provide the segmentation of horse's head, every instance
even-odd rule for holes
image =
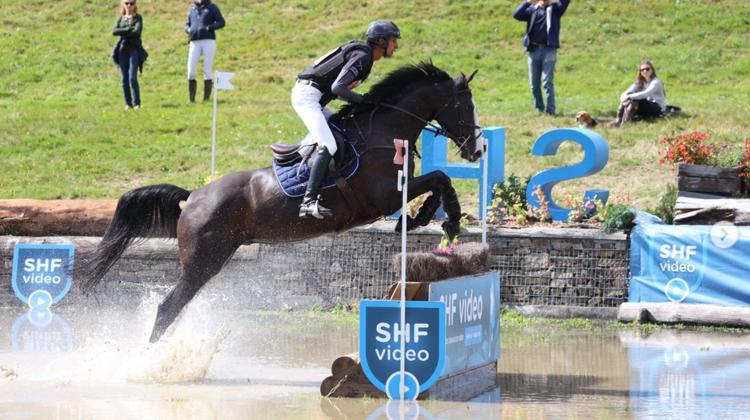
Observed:
[[[431,61],[403,67],[392,72],[372,88],[366,96],[367,101],[360,104],[349,104],[341,108],[334,118],[344,124],[351,118],[362,116],[368,120],[367,124],[373,124],[373,115],[379,109],[392,110],[407,120],[411,119],[413,127],[422,122],[418,130],[426,126],[433,131],[451,138],[459,149],[462,157],[473,162],[482,156],[485,142],[475,109],[469,84],[476,72],[467,77],[463,74],[452,79],[447,73],[433,65]],[[389,114],[388,127],[402,123],[393,121]],[[429,121],[436,120],[442,127],[437,127]],[[385,135],[386,141],[391,142]]]
[[[457,77],[452,79],[453,86],[452,93],[447,97],[444,105],[436,114],[435,119],[441,125],[444,135],[452,139],[460,151],[461,157],[469,161],[474,162],[482,156],[485,142],[479,122],[469,83],[478,72],[474,71],[468,78],[462,73]]]

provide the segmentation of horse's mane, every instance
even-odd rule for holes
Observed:
[[[381,103],[394,104],[398,102],[406,92],[405,87],[412,84],[425,81],[439,83],[452,78],[444,71],[433,65],[431,61],[424,61],[417,64],[409,65],[402,67],[391,72],[381,81],[374,85],[365,96],[368,103],[358,104],[345,104],[331,119],[340,120],[344,117],[370,110],[374,107],[373,103]]]

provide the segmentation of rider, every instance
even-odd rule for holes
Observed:
[[[352,103],[360,103],[364,100],[363,96],[351,90],[367,78],[374,62],[383,57],[391,57],[397,48],[400,32],[396,24],[389,20],[378,20],[371,22],[366,32],[366,43],[354,41],[340,46],[317,60],[298,75],[291,97],[293,107],[306,126],[318,146],[311,163],[310,176],[305,194],[299,212],[299,217],[312,216],[319,219],[332,214],[331,210],[320,205],[319,188],[325,176],[331,159],[337,149],[336,142],[327,122],[332,113],[326,106],[329,102],[337,97]]]

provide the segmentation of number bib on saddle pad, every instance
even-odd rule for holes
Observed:
[[[307,163],[298,162],[289,166],[280,166],[274,160],[273,168],[277,181],[285,195],[292,198],[304,196],[306,187],[310,174],[310,169]],[[355,174],[359,167],[359,155],[354,147],[351,143],[345,142],[344,149],[343,164],[339,172],[339,176],[348,179]],[[321,190],[335,186],[336,177],[327,177],[321,186]]]

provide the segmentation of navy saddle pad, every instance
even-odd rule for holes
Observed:
[[[305,192],[310,173],[310,169],[307,163],[298,162],[289,166],[278,166],[274,160],[273,168],[277,181],[285,195],[293,198],[303,196]],[[344,163],[340,169],[340,176],[348,179],[355,174],[359,167],[359,155],[353,145],[345,141],[342,160]],[[321,186],[321,190],[335,186],[336,178],[326,178]],[[315,158],[312,155],[311,159]]]

